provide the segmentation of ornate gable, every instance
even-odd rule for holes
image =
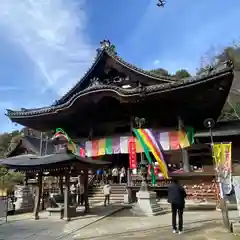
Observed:
[[[92,65],[80,81],[68,92],[59,100],[53,105],[58,105],[63,103],[67,101],[74,95],[82,91],[87,88],[98,85],[114,85],[125,89],[138,87],[140,85],[152,85],[162,83],[167,83],[175,81],[175,79],[168,77],[162,76],[158,76],[148,71],[145,71],[133,65],[128,63],[118,56],[116,51],[116,47],[108,40],[104,40],[100,42],[100,46],[97,50],[97,54]]]

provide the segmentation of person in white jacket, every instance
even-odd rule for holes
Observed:
[[[103,189],[104,199],[104,205],[105,207],[107,203],[109,205],[110,202],[111,188],[110,184],[108,182],[104,185]]]
[[[113,183],[117,184],[118,182],[118,178],[119,172],[117,167],[114,167],[112,170]]]

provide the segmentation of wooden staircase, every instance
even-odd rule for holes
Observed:
[[[112,184],[111,186],[112,192],[110,198],[110,202],[113,203],[123,203],[124,201],[124,194],[126,194],[126,185],[124,184]],[[104,202],[103,186],[95,186],[93,185],[88,189],[89,193],[89,201],[93,203],[102,202]]]

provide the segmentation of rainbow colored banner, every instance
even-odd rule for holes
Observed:
[[[168,169],[162,153],[161,151],[161,147],[156,139],[152,130],[148,129],[134,129],[135,134],[137,134],[138,138],[142,143],[146,145],[149,151],[151,151],[154,157],[158,163],[159,164],[159,168],[162,173],[164,178],[167,179],[169,178],[168,173]]]
[[[118,137],[113,137],[98,139],[98,140],[82,142],[81,146],[85,146],[86,155],[89,157],[105,155],[118,154],[128,154],[129,152],[128,147],[128,143],[131,136],[122,136]],[[152,133],[161,147],[162,151],[175,150],[188,147],[192,144],[188,139],[187,133],[182,131],[162,132],[156,132],[152,131]],[[138,139],[134,138],[136,143],[136,153],[140,153],[144,152],[143,148]],[[78,149],[78,144],[76,144],[76,145]]]

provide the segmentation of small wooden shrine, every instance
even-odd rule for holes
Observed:
[[[80,175],[83,171],[84,198],[85,202],[85,212],[89,212],[88,191],[88,173],[89,169],[105,168],[109,163],[97,160],[93,160],[89,158],[85,158],[77,156],[66,150],[62,150],[50,155],[41,156],[27,155],[21,155],[1,160],[0,163],[11,169],[33,175],[34,173],[37,178],[37,183],[35,196],[34,213],[34,218],[39,220],[40,201],[42,194],[42,179],[44,175],[50,176],[61,177],[64,183],[64,209],[63,207],[64,212],[63,216],[65,220],[69,220],[75,216],[76,216],[76,206],[70,206],[70,176],[76,176]],[[63,189],[61,186],[60,189]]]

